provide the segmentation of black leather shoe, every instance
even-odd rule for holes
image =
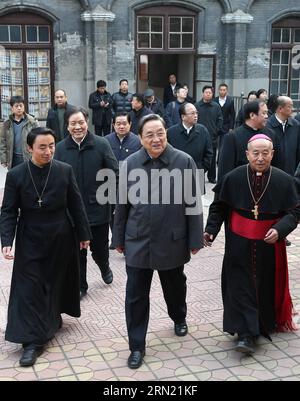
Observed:
[[[291,242],[286,238],[285,241],[286,246],[291,246]]]
[[[184,323],[175,323],[174,328],[175,334],[178,336],[183,336],[187,335],[188,331],[188,327],[186,323],[187,322],[182,322]]]
[[[216,180],[215,179],[211,179],[210,181],[209,179],[209,183],[216,184]]]
[[[251,354],[255,352],[254,345],[254,341],[252,337],[250,336],[245,336],[243,337],[239,336],[237,345],[235,346],[235,350],[239,352],[247,354]]]
[[[80,290],[80,300],[83,298],[87,295],[87,290]]]
[[[139,368],[142,364],[143,362],[143,358],[145,355],[145,351],[140,351],[136,350],[138,351],[132,351],[128,359],[128,367],[131,369],[135,369]]]
[[[105,284],[111,284],[113,280],[113,274],[112,270],[108,267],[105,271],[101,272],[102,278]]]
[[[111,250],[115,250],[116,249],[112,243],[109,245],[109,249]]]
[[[43,347],[39,346],[39,347],[30,346],[29,348],[24,348],[24,350],[21,358],[19,362],[20,366],[24,367],[33,366],[35,363],[37,359],[43,352]]]

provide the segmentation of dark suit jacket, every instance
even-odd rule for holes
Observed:
[[[196,124],[192,129],[188,135],[184,127],[181,122],[180,124],[175,125],[168,129],[168,142],[175,148],[185,152],[191,156],[195,162],[198,169],[203,169],[205,172],[209,169],[213,155],[213,152],[211,139],[207,129],[201,124]]]
[[[69,135],[69,133],[67,129],[67,125],[65,122],[63,136],[60,135],[60,131],[58,115],[57,106],[56,104],[53,108],[49,109],[47,117],[46,126],[47,127],[53,130],[56,135],[57,139],[57,143],[58,142],[62,140]],[[65,107],[65,114],[69,111],[74,108],[74,106],[67,103]]]
[[[271,128],[275,132],[277,139],[278,144],[278,148],[277,152],[278,162],[277,167],[278,167],[290,175],[294,176],[296,170],[300,161],[300,125],[297,120],[293,118],[289,118],[284,133],[283,131],[281,123],[277,120],[275,114],[268,119],[267,123],[267,127]]]
[[[227,95],[225,104],[222,107],[219,102],[219,97],[217,97],[213,100],[221,107],[223,118],[223,123],[222,128],[220,132],[221,134],[225,134],[229,132],[230,129],[234,129],[235,121],[235,113],[234,102],[232,98],[228,96]]]
[[[172,88],[170,84],[168,84],[164,89],[163,99],[164,107],[166,107],[168,103],[169,103],[176,100],[176,95],[175,97]],[[175,89],[176,89],[182,85],[180,83],[176,83],[176,85]]]
[[[92,227],[108,223],[110,219],[110,204],[99,204],[96,197],[99,186],[104,183],[97,180],[97,173],[103,169],[108,169],[118,174],[118,163],[108,142],[103,138],[88,132],[80,146],[74,141],[70,135],[58,144],[55,151],[55,159],[62,161],[71,165],[75,174],[79,189],[87,212],[89,223]]]
[[[174,198],[174,192],[180,180],[170,178],[170,190],[166,189],[167,185],[159,184],[160,190],[157,194],[158,204],[151,203],[151,197],[154,193],[151,187],[151,174],[162,169],[171,172],[178,168],[182,176],[182,180],[187,185],[186,190],[191,189],[185,181],[184,171],[189,170],[193,175],[190,184],[194,188],[196,176],[194,175],[196,166],[192,158],[185,153],[178,150],[167,144],[166,150],[156,159],[151,159],[144,148],[131,155],[123,162],[120,173],[120,177],[126,176],[127,180],[120,180],[119,194],[123,199],[122,205],[119,199],[116,209],[114,224],[114,246],[125,246],[125,252],[126,264],[131,267],[148,269],[167,270],[181,266],[190,260],[190,250],[194,248],[199,249],[203,247],[203,215],[201,210],[194,214],[188,214],[187,210],[190,206],[183,200],[175,205]],[[128,198],[128,194],[133,191],[136,193],[136,185],[140,182],[143,188],[139,196],[149,198],[136,203],[132,198]],[[138,175],[136,180],[128,180],[128,175],[136,169],[143,172],[142,181]],[[164,195],[170,194],[170,203],[162,202]],[[183,195],[183,188],[182,183],[179,188],[179,192]],[[201,204],[201,195],[198,200]]]

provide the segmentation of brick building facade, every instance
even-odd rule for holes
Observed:
[[[199,100],[202,86],[207,83],[217,84],[224,81],[229,84],[231,93],[236,96],[254,89],[265,88],[271,93],[288,94],[294,98],[296,106],[300,108],[300,9],[299,0],[163,0],[54,0],[50,2],[46,0],[0,0],[0,24],[1,116],[6,117],[8,110],[8,99],[13,94],[21,94],[25,96],[29,111],[41,119],[45,118],[46,112],[52,101],[54,88],[66,88],[70,103],[86,106],[89,93],[95,89],[95,82],[99,79],[107,80],[109,92],[117,91],[120,78],[128,78],[131,91],[142,91],[149,86],[155,88],[160,96],[170,73],[175,71],[180,82],[189,84],[193,96]]]

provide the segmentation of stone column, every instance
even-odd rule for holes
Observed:
[[[223,71],[224,76],[227,81],[231,82],[231,93],[237,96],[244,90],[244,81],[247,77],[247,59],[248,55],[247,44],[247,25],[251,24],[254,18],[249,14],[247,14],[240,10],[238,10],[233,13],[229,13],[222,16],[221,19],[222,23],[226,25],[226,47],[224,50]]]
[[[85,23],[86,41],[86,79],[89,81],[93,81],[93,86],[92,90],[95,90],[95,82],[100,79],[107,80],[107,71],[108,67],[107,62],[107,49],[108,45],[107,40],[107,23],[114,21],[116,15],[109,11],[106,10],[99,5],[92,10],[86,11],[81,14],[81,20]]]

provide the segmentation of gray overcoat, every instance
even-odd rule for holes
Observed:
[[[152,159],[143,148],[128,157],[122,166],[120,173],[119,192],[119,198],[117,204],[114,225],[114,246],[119,247],[125,247],[125,256],[127,266],[138,268],[166,270],[178,267],[190,261],[190,250],[203,248],[203,219],[201,199],[201,195],[198,196],[198,209],[196,214],[187,214],[187,209],[191,206],[190,202],[184,194],[184,185],[186,191],[195,190],[196,174],[196,166],[192,158],[184,152],[178,150],[167,144],[166,150],[156,159]],[[154,180],[150,180],[151,175],[161,171],[163,168],[167,172],[173,172],[176,177],[170,180],[170,187],[161,180],[159,184]],[[174,202],[174,192],[177,187],[182,195],[182,202]],[[169,204],[163,204],[162,199],[169,192],[171,201]],[[190,180],[184,177],[184,170],[190,171]],[[159,202],[151,200],[151,196],[158,195]],[[134,192],[140,198],[140,202],[133,199]],[[139,178],[134,178],[134,174],[142,176]],[[136,189],[143,184],[143,189]],[[183,178],[180,184],[180,174]]]

